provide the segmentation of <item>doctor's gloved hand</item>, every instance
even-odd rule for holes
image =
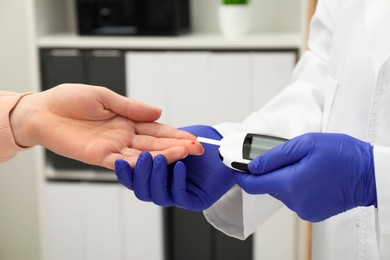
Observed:
[[[237,182],[246,192],[254,194],[264,194],[268,193],[281,201],[303,219],[313,222],[321,221],[338,214],[359,206],[365,206],[376,205],[377,201],[373,157],[373,148],[370,144],[343,134],[309,133],[295,138],[270,150],[251,161],[248,167],[252,174],[243,174],[237,173],[235,177]]]
[[[155,158],[154,161],[149,153],[143,152],[139,157],[134,170],[124,161],[120,160],[116,161],[116,174],[119,182],[134,192],[137,198],[144,201],[148,201],[164,207],[175,206],[188,210],[199,211],[207,209],[228,191],[235,183],[232,170],[224,165],[219,158],[218,146],[204,144],[204,154],[199,156],[189,156],[175,164],[168,165],[164,156],[158,154]],[[215,139],[221,139],[221,135],[213,128],[208,126],[191,126],[182,129],[196,136],[200,136]]]

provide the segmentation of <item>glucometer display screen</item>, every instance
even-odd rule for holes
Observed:
[[[271,136],[252,134],[248,134],[245,139],[244,141],[243,150],[243,158],[246,159],[251,160],[270,149],[287,141],[286,139]]]

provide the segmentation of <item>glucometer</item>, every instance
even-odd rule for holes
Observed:
[[[248,168],[249,162],[259,155],[278,145],[282,144],[288,140],[288,139],[283,138],[275,136],[251,133],[235,133],[227,135],[220,140],[218,140],[200,137],[196,138],[200,142],[219,146],[219,154],[222,161],[225,165],[235,170],[243,172],[249,173]]]

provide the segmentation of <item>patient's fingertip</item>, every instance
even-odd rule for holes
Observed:
[[[181,159],[184,159],[188,157],[189,153],[187,151]]]
[[[204,147],[199,143],[199,154],[197,155],[203,155],[205,151]]]
[[[177,148],[176,146],[176,151],[178,155],[179,160],[180,159],[183,159],[187,157],[189,155],[189,151],[184,147],[182,146],[178,146]]]

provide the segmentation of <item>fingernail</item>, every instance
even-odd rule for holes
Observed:
[[[186,159],[184,158],[188,157],[189,153],[187,152],[185,156],[182,157],[182,159]]]
[[[205,151],[205,150],[202,144],[198,142],[200,144],[201,150],[198,154],[199,155],[203,155]],[[198,143],[193,141],[192,140],[193,144],[194,144]]]

